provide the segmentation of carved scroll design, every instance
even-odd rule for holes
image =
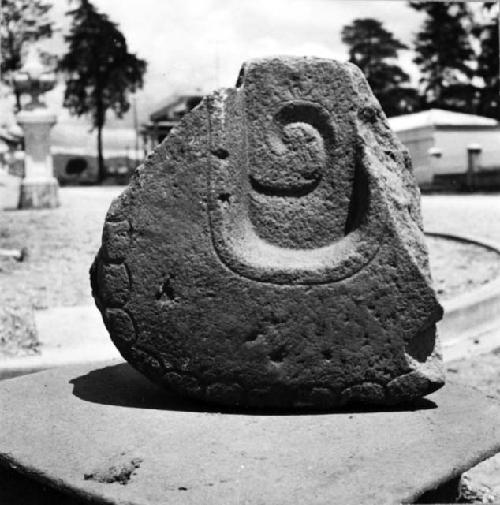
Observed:
[[[318,147],[316,151],[323,160],[308,167],[298,177],[285,165],[280,172],[272,170],[263,176],[248,164],[245,128],[238,137],[239,146],[231,151],[244,153],[245,158],[234,156],[213,158],[210,169],[209,194],[209,215],[214,247],[221,261],[237,274],[256,281],[280,284],[322,284],[340,281],[353,275],[367,265],[377,253],[380,245],[377,233],[370,233],[370,224],[374,224],[371,210],[376,196],[371,192],[370,175],[360,155],[357,161],[351,203],[343,237],[324,246],[309,249],[284,247],[270,243],[260,237],[248,213],[248,196],[252,191],[278,198],[302,198],[315,191],[323,176],[322,170],[327,170],[330,161],[327,154],[335,140],[335,131],[327,111],[316,103],[296,100],[282,105],[274,115],[275,129],[269,133],[271,148],[279,152],[287,150],[286,135],[302,136],[312,138]]]

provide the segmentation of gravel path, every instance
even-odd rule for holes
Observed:
[[[37,340],[34,325],[33,310],[50,307],[92,304],[88,272],[91,262],[100,244],[103,221],[111,201],[123,188],[93,187],[89,188],[62,188],[60,192],[62,206],[54,210],[32,211],[0,211],[0,248],[28,248],[28,257],[23,263],[10,259],[0,259],[0,355],[32,354],[37,352]]]

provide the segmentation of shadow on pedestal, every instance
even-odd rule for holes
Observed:
[[[70,382],[73,386],[73,394],[82,400],[100,404],[142,409],[156,409],[189,412],[198,412],[257,415],[318,415],[327,413],[338,414],[373,412],[396,412],[415,411],[433,409],[437,407],[433,401],[423,398],[411,403],[394,406],[371,406],[354,404],[334,411],[289,409],[268,409],[264,410],[233,408],[208,404],[179,397],[173,392],[161,388],[148,380],[127,363],[123,363],[93,370],[85,375],[74,378]]]
[[[500,449],[500,406],[476,391],[452,383],[416,404],[389,411],[354,408],[336,413],[283,411],[265,412],[225,410],[179,398],[150,382],[126,363],[102,365],[96,363],[50,370],[1,382],[0,479],[0,503],[10,505],[79,505],[83,503],[150,505],[216,505],[240,502],[250,505],[304,503],[315,505],[326,503],[452,503],[457,497],[457,484],[461,474]]]
[[[92,502],[90,502],[64,493],[46,485],[39,483],[31,477],[26,476],[13,470],[0,467],[0,504],[5,505],[87,505]]]

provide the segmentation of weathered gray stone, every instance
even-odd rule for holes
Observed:
[[[0,503],[11,505],[75,503],[148,505],[281,504],[390,504],[415,503],[420,495],[454,478],[500,449],[500,404],[476,391],[453,383],[407,408],[300,414],[246,413],[205,408],[201,404],[181,399],[153,384],[125,363],[114,365],[93,365],[59,368],[20,378],[0,382],[1,427],[0,434],[0,468],[10,468],[68,495],[68,501],[44,500],[25,500],[24,492],[30,489],[29,482],[5,497],[12,483],[12,475],[2,479],[0,486]]]
[[[112,338],[123,356],[150,378],[191,397],[226,404],[247,406],[332,408],[352,401],[388,404],[412,400],[438,389],[444,382],[435,324],[443,316],[431,284],[419,205],[419,195],[408,154],[387,125],[386,118],[359,70],[351,65],[317,58],[275,58],[253,61],[243,66],[236,88],[215,92],[193,110],[135,173],[127,190],[113,203],[107,215],[101,249],[91,269],[93,293]]]

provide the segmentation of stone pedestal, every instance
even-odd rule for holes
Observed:
[[[50,149],[50,131],[56,122],[56,115],[43,108],[34,109],[21,111],[17,117],[17,121],[24,131],[25,143],[25,171],[20,193],[19,208],[25,209],[30,208],[53,208],[59,206],[58,189],[58,182],[53,173],[53,164]]]
[[[358,407],[336,412],[244,411],[216,408],[179,398],[148,381],[126,363],[110,363],[61,368],[0,382],[1,427],[0,434],[0,502],[12,505],[68,504],[93,503],[99,504],[176,505],[245,503],[249,505],[263,504],[386,503],[412,503],[422,498],[422,503],[451,502],[460,474],[500,450],[500,405],[476,391],[452,383],[426,398],[394,409],[368,410]],[[430,500],[429,491],[439,489],[439,499]],[[39,501],[31,501],[23,495],[31,492]],[[42,495],[51,498],[41,502]]]

